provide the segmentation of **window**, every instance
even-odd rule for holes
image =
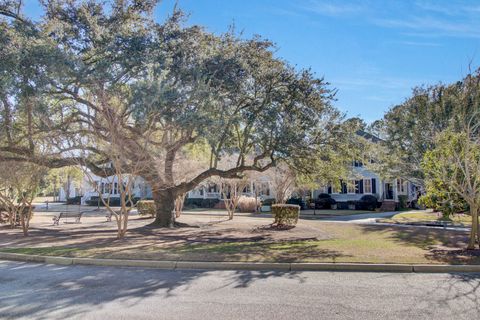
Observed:
[[[356,193],[356,185],[355,180],[349,180],[347,186],[347,193]]]
[[[397,178],[397,192],[399,192],[404,193],[405,191],[405,183],[403,179],[399,178],[398,180]]]
[[[363,163],[362,162],[358,160],[354,160],[353,162],[353,166],[356,167],[363,167]]]
[[[364,182],[364,193],[372,193],[372,180],[370,179],[365,179]]]

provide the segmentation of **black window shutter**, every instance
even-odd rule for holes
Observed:
[[[340,180],[341,186],[341,193],[346,194],[347,192],[347,186],[345,182],[342,181],[344,180]]]
[[[359,180],[359,193],[362,194],[364,193],[364,184],[363,180]]]
[[[372,193],[374,193],[375,195],[376,191],[376,179],[374,178],[370,179],[373,181],[371,183]]]
[[[332,194],[332,187],[330,186],[328,186],[328,192],[327,190],[328,194]]]

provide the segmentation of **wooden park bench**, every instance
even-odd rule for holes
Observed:
[[[71,223],[81,223],[80,220],[84,212],[61,212],[58,216],[54,216],[53,219],[54,222],[53,225],[59,225],[60,219],[65,219],[72,218],[76,219],[74,220],[76,221]]]

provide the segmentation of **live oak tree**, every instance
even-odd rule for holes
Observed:
[[[475,71],[455,83],[418,87],[413,90],[412,96],[403,103],[394,107],[387,112],[384,118],[372,125],[383,140],[382,144],[386,146],[382,159],[385,169],[389,170],[390,175],[407,179],[419,185],[424,185],[424,174],[421,164],[425,153],[436,148],[436,137],[448,128],[456,132],[461,132],[469,118],[480,108],[480,71]]]
[[[334,140],[333,136],[342,115],[329,104],[334,94],[322,79],[318,79],[308,70],[297,70],[284,61],[275,57],[273,44],[258,37],[244,40],[231,33],[214,35],[197,26],[184,27],[181,12],[175,12],[165,23],[156,23],[151,16],[157,1],[113,1],[107,6],[98,1],[74,2],[73,1],[43,1],[45,14],[41,22],[35,23],[4,6],[0,13],[9,16],[1,20],[2,34],[2,70],[1,107],[3,132],[1,136],[0,159],[43,163],[50,167],[61,167],[81,162],[95,174],[112,175],[101,166],[111,161],[109,151],[113,142],[123,155],[122,171],[127,172],[134,166],[143,169],[138,173],[150,185],[157,210],[154,224],[158,226],[174,226],[174,200],[210,177],[239,178],[244,171],[264,171],[276,165],[281,160],[296,168],[308,168],[309,159],[314,159]],[[197,144],[208,149],[208,161],[196,175],[186,180],[180,178],[174,171],[179,154]],[[221,169],[217,166],[222,157],[235,155],[236,161],[232,167]],[[120,139],[110,140],[111,128]],[[104,123],[113,123],[114,127],[106,128]]]

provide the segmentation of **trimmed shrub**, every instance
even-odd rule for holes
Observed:
[[[142,200],[137,203],[138,214],[142,216],[151,216],[152,218],[155,217],[156,212],[156,208],[155,204],[153,200]]]
[[[272,207],[272,212],[274,219],[274,224],[278,226],[296,226],[299,216],[300,206],[291,204],[273,204]]]
[[[347,202],[337,202],[337,209],[340,210],[347,210],[349,209],[348,206]]]
[[[98,196],[94,196],[90,197],[90,199],[86,201],[86,204],[89,206],[97,206],[99,204],[101,206],[103,206],[103,204],[101,200],[100,200]]]
[[[299,206],[301,210],[305,210],[307,207],[305,201],[301,198],[294,198],[292,197],[286,201],[286,204],[298,205]]]
[[[262,206],[270,206],[274,204],[275,204],[275,199],[273,198],[268,198],[270,199],[266,199],[262,201]]]
[[[260,201],[255,199],[256,198],[252,197],[241,196],[239,199],[238,203],[237,208],[239,212],[255,212],[256,210],[260,205]]]
[[[399,209],[402,210],[407,208],[407,206],[408,196],[406,195],[398,195],[399,205]]]
[[[371,195],[365,195],[361,197],[359,201],[357,201],[357,209],[362,210],[367,210],[374,211],[377,207],[377,199],[375,196]]]
[[[75,205],[73,204],[79,205],[81,204],[81,200],[82,196],[75,196],[77,197],[72,197],[67,199],[66,204],[71,205]]]
[[[93,196],[90,198],[91,199],[86,201],[87,206],[104,206],[103,201],[97,196]],[[110,206],[114,207],[116,206],[117,207],[121,206],[120,199],[120,197],[111,197],[109,200],[105,198],[105,202],[107,202]],[[133,204],[135,204],[141,199],[137,197],[133,198],[132,199]],[[129,203],[126,204],[129,205]]]
[[[348,208],[349,210],[353,208],[353,209],[357,209],[357,201],[352,200],[348,200],[347,203]]]
[[[315,209],[331,209],[333,205],[335,205],[337,202],[328,194],[327,194],[324,193],[319,195],[317,200],[315,200]]]
[[[213,208],[221,201],[218,199],[213,199],[193,198],[186,198],[184,202],[184,207],[187,208]]]
[[[326,199],[331,198],[331,195],[326,193],[320,193],[317,198],[318,199]]]

